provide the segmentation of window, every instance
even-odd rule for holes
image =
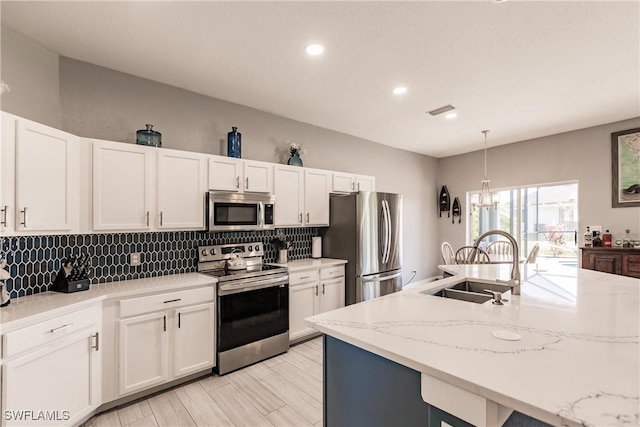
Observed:
[[[471,211],[468,232],[468,241],[472,243],[481,234],[489,230],[498,229],[510,233],[518,242],[521,254],[526,257],[536,243],[540,245],[539,257],[558,260],[572,265],[577,259],[578,195],[578,183],[565,183],[561,184],[530,186],[498,191],[500,202],[497,209],[491,208],[479,208]],[[499,236],[490,236],[482,243],[498,240]],[[470,192],[466,194],[469,201],[474,193]]]

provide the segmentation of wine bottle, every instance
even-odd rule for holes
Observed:
[[[585,233],[584,234],[584,247],[591,247],[592,245],[592,233],[589,226],[587,226],[587,229]]]
[[[606,230],[604,234],[602,236],[603,246],[606,247],[611,247],[612,245],[612,236],[608,229]]]

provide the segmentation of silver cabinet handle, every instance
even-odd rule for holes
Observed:
[[[150,214],[148,210],[146,213],[146,226],[149,226],[150,224],[150,218],[149,220]]]
[[[236,179],[236,188],[239,189],[240,187],[239,180],[239,176],[237,176]]]
[[[300,279],[302,280],[310,278],[312,276],[301,276]]]
[[[21,222],[21,226],[22,225],[25,227],[23,228],[27,228],[27,207],[25,207],[24,210],[19,211],[23,214],[23,222]]]
[[[322,287],[322,293],[324,296],[325,292],[325,285],[323,282]]]
[[[161,210],[160,215],[160,226],[164,225],[163,224],[163,213]]]
[[[245,189],[249,189],[249,179],[247,176],[245,179],[246,184],[245,182]]]
[[[69,323],[71,324],[66,324],[56,328],[51,329],[50,332],[50,333],[54,334],[66,328],[73,326],[73,323]]]
[[[0,223],[3,226],[7,226],[7,218],[8,206],[4,204],[4,208],[0,210],[0,213],[1,211],[3,215],[3,219]]]
[[[307,211],[306,217],[306,221],[309,222],[310,220],[310,215]]]
[[[316,285],[315,288],[315,295],[318,296],[318,285]]]
[[[302,213],[299,213],[299,222],[302,223]]]
[[[90,348],[92,348],[96,350],[96,352],[99,351],[99,332],[96,332],[94,336],[93,334],[92,337],[95,337],[95,345]]]
[[[351,184],[352,190],[355,190],[355,182],[352,182],[352,186]]]
[[[360,182],[357,182],[357,191],[360,191]]]
[[[166,315],[164,315],[163,318],[163,331],[166,332]]]

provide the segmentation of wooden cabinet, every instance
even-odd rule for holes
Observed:
[[[371,176],[353,174],[342,172],[332,172],[331,193],[348,193],[360,191],[375,191],[375,177]]]
[[[320,268],[313,268],[300,271],[291,272],[289,276],[289,304],[290,322],[289,328],[290,342],[315,334],[317,331],[307,324],[304,319],[311,316],[333,310],[344,306],[345,292],[344,265]]]
[[[275,227],[318,226],[329,226],[329,204],[330,172],[322,170],[309,169],[291,166],[277,165],[274,170],[274,194],[276,198],[275,217]]]
[[[276,201],[275,206],[274,222],[276,227],[294,227],[303,225],[304,193],[304,170],[300,167],[277,165],[274,169],[274,193]]]
[[[608,273],[640,278],[640,249],[628,248],[582,247],[582,268],[594,270]]]
[[[321,170],[306,169],[304,177],[304,208],[305,212],[304,221],[304,225],[309,226],[329,226],[329,203],[330,181],[330,172]]]
[[[209,189],[215,191],[272,193],[273,189],[273,165],[269,163],[221,156],[210,156],[209,161]]]
[[[25,234],[56,232],[77,232],[79,228],[78,206],[79,202],[79,150],[77,138],[68,133],[2,112],[2,143],[0,158],[2,163],[0,170],[2,181],[0,185],[0,229],[6,233]]]
[[[152,171],[155,148],[137,145],[97,140],[93,140],[93,230],[151,230],[151,222],[154,216],[152,209],[153,188]]]
[[[200,154],[173,150],[158,150],[157,169],[157,210],[158,214],[157,223],[159,229],[204,229],[205,225],[205,199],[207,172],[207,161],[206,156]]]
[[[13,331],[6,333],[2,340],[6,343],[3,349],[4,362],[2,366],[2,426],[42,424],[47,425],[77,425],[101,404],[101,369],[100,310],[99,305],[79,311],[82,315],[71,314],[63,315]],[[16,419],[18,411],[24,413],[29,410],[38,411],[56,411],[53,419],[46,422],[27,416],[21,420]]]
[[[119,392],[120,396],[149,388],[186,375],[206,370],[215,366],[215,316],[214,291],[213,286],[128,299],[120,301],[119,340],[118,339]]]

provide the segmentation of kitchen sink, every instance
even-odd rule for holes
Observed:
[[[511,288],[509,285],[498,283],[484,283],[468,281],[464,281],[447,288],[452,289],[483,294],[485,289],[492,291],[505,293],[511,290]]]
[[[486,302],[492,299],[492,296],[488,294],[483,294],[450,288],[445,288],[432,295],[441,297],[446,298],[454,299],[476,303],[481,304]]]
[[[493,299],[491,294],[484,292],[484,290],[487,290],[504,293],[511,290],[510,286],[498,283],[484,283],[468,281],[464,281],[440,290],[434,293],[429,294],[440,297],[454,299],[482,304]]]

